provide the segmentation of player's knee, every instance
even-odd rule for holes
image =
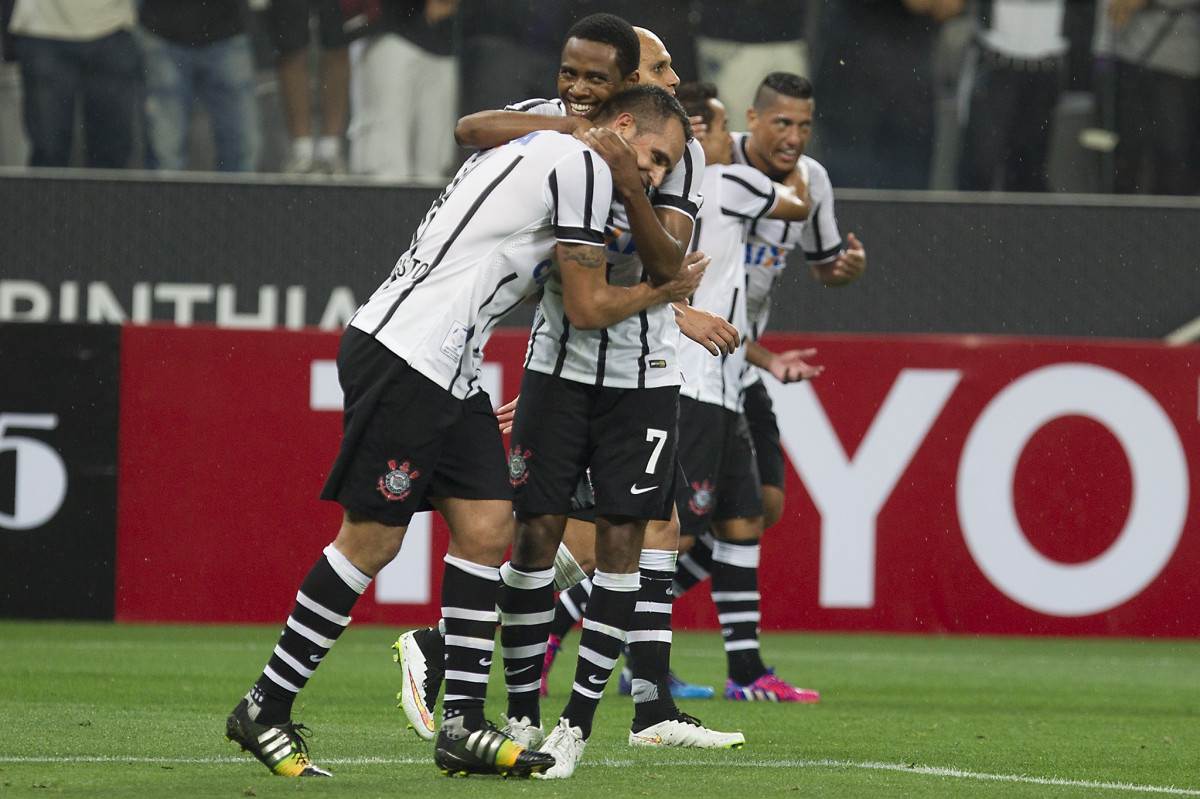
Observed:
[[[517,517],[513,542],[513,562],[527,569],[538,569],[551,568],[565,527],[565,516],[534,515]]]

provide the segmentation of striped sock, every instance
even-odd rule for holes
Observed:
[[[569,724],[580,728],[585,739],[590,735],[595,711],[621,650],[634,610],[640,585],[639,573],[618,574],[596,571],[593,577],[593,589],[584,618],[574,682],[570,699],[563,713]]]
[[[269,725],[284,724],[290,719],[294,700],[350,621],[349,613],[371,580],[330,544],[306,576],[297,593],[296,602],[267,664],[251,691],[251,698],[261,708],[255,721]]]
[[[569,632],[583,617],[592,589],[592,580],[586,577],[583,581],[568,589],[559,593],[555,606],[554,617],[549,634],[560,639],[565,638]]]
[[[534,725],[540,723],[539,692],[550,624],[554,614],[554,569],[525,570],[508,562],[500,569],[502,585],[499,598],[501,614],[501,640],[506,684],[508,692],[508,717],[517,719],[528,717]]]
[[[673,594],[675,598],[682,596],[688,590],[709,577],[713,569],[713,549],[714,540],[710,532],[706,531],[697,537],[688,552],[679,556],[678,565],[674,579]]]
[[[498,620],[496,608],[500,583],[498,568],[485,566],[446,554],[442,590],[442,616],[445,626],[445,678],[444,719],[462,716],[466,729],[479,730],[484,720],[483,708],[495,643],[495,630]]]
[[[715,541],[713,551],[712,597],[717,609],[727,660],[728,677],[738,684],[746,686],[767,672],[759,653],[760,594],[758,590],[759,540],[745,541]]]
[[[676,711],[669,684],[670,654],[672,639],[672,582],[676,565],[676,552],[663,550],[643,550],[640,557],[640,585],[637,602],[628,633],[628,658],[632,673],[632,696],[634,703],[634,727],[640,729],[674,716]]]

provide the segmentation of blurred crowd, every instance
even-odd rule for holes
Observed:
[[[5,36],[0,78],[0,165],[362,175],[392,181],[443,181],[466,156],[454,146],[453,127],[458,116],[531,98],[556,96],[555,78],[565,30],[580,16],[606,10],[655,31],[669,47],[680,77],[714,82],[730,110],[731,128],[742,129],[754,86],[771,70],[810,75],[820,96],[810,153],[824,164],[840,188],[1084,191],[1188,195],[1200,193],[1200,0],[561,0],[0,0]]]

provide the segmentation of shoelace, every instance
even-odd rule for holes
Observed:
[[[703,726],[699,719],[686,713],[679,711],[678,714],[674,720],[697,727]]]
[[[301,755],[307,760],[308,758],[308,744],[306,738],[312,734],[312,730],[303,724],[290,721],[287,724],[283,725],[288,734],[290,740],[295,746]]]

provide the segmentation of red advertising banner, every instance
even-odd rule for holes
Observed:
[[[781,386],[769,379],[788,465],[785,518],[763,537],[761,579],[764,629],[1193,637],[1200,633],[1200,521],[1190,501],[1200,458],[1200,350],[1139,342],[958,337],[863,337],[812,335],[769,337],[772,349],[815,346],[826,373],[811,383]],[[116,616],[123,621],[282,622],[301,578],[336,532],[341,510],[316,498],[338,445],[341,419],[335,368],[338,335],[313,331],[235,331],[210,328],[128,327],[123,331]],[[409,626],[435,621],[447,532],[435,514],[415,519],[400,557],[379,576],[355,609],[356,620]],[[488,347],[487,382],[496,403],[516,394],[526,336],[519,331],[499,331]],[[678,627],[717,627],[706,587],[676,602]]]

